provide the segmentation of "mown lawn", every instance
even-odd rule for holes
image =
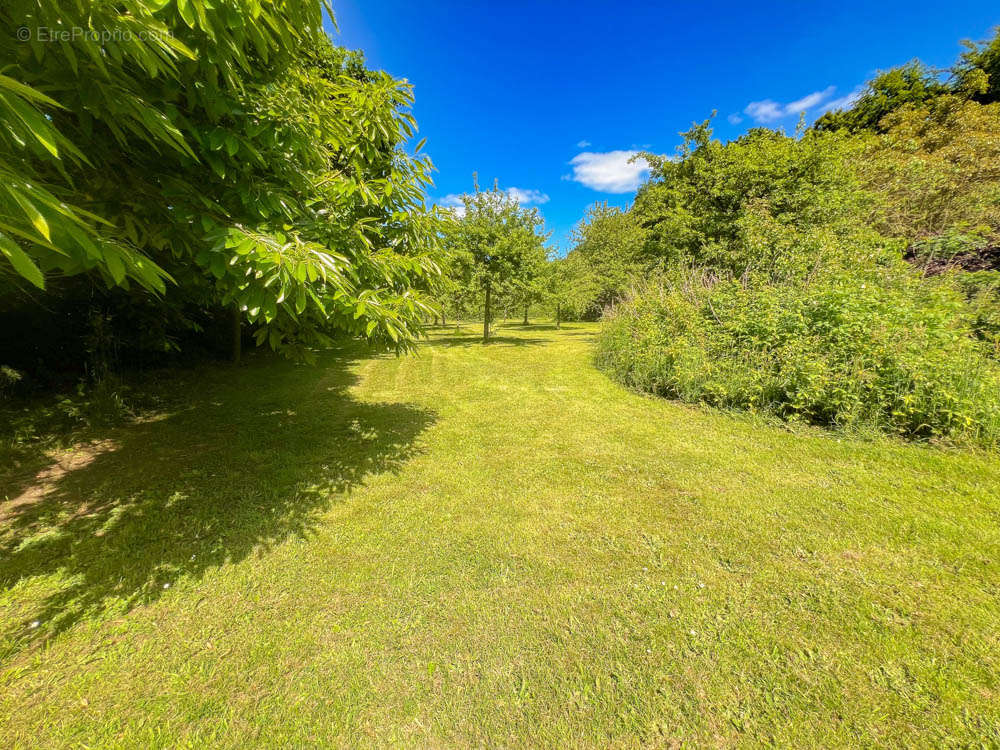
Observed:
[[[890,442],[866,442],[816,430],[791,429],[627,393],[591,366],[594,325],[503,327],[493,345],[480,345],[473,327],[440,332],[414,357],[368,356],[347,350],[328,355],[313,369],[258,356],[238,371],[223,366],[185,373],[163,386],[168,410],[88,438],[83,451],[56,456],[49,467],[4,471],[0,524],[0,746],[190,747],[313,746],[669,747],[730,745],[931,747],[1000,745],[1000,463],[996,457]]]

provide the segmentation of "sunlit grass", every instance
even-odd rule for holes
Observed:
[[[237,372],[225,366],[188,373],[165,385],[161,417],[91,435],[85,457],[58,456],[65,470],[4,476],[0,562],[0,745],[184,746],[339,745],[499,746],[856,745],[937,747],[1000,744],[1000,474],[995,456],[789,429],[628,393],[592,367],[594,325],[504,327],[490,346],[478,344],[475,327],[441,329],[417,355],[399,358],[333,352],[314,369],[259,357]]]

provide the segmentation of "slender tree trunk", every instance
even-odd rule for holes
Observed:
[[[556,328],[559,329],[561,320],[561,307],[560,303],[557,303],[556,316]]]
[[[241,360],[242,340],[242,324],[241,313],[238,306],[234,305],[231,310],[231,323],[232,345],[231,349],[232,361],[234,365],[239,365]]]
[[[529,307],[530,306],[526,305],[524,311],[524,316],[523,325],[525,326],[529,325],[529,321],[528,317],[529,311]]]
[[[485,343],[489,340],[489,332],[491,313],[491,287],[489,279],[487,279],[485,289],[485,301],[484,318],[483,339]]]
[[[446,315],[444,311],[442,311],[441,318],[441,323],[442,327],[447,326],[446,317]]]

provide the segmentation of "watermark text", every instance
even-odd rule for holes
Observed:
[[[149,41],[173,36],[170,32],[165,30],[98,29],[75,26],[66,27],[58,26],[54,27],[44,26],[33,27],[21,26],[16,30],[16,36],[19,41],[26,42],[33,41],[45,43],[62,42],[70,43],[84,41],[100,43],[140,41]]]

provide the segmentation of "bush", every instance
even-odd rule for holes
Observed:
[[[988,351],[994,359],[1000,359],[1000,271],[980,271],[973,273],[957,273],[955,277],[957,284],[969,301],[973,316],[972,325],[974,333],[986,343]]]
[[[606,321],[598,349],[598,362],[620,381],[639,390],[692,402],[763,412],[829,426],[866,426],[916,439],[940,439],[995,447],[1000,439],[1000,368],[985,353],[986,343],[973,336],[973,315],[965,299],[948,278],[924,279],[903,267],[865,277],[842,272],[826,274],[809,282],[767,284],[754,277],[738,281],[688,275],[645,288],[615,310]]]

